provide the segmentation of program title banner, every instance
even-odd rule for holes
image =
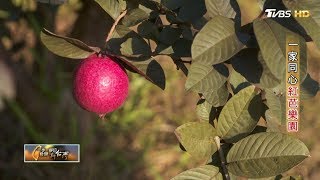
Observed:
[[[76,163],[80,162],[80,145],[78,144],[25,144],[24,147],[24,162],[29,163],[27,162],[35,163],[39,162],[39,163],[43,162],[50,163],[62,162],[63,163]]]

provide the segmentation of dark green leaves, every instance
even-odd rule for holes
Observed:
[[[126,1],[122,0],[95,0],[95,2],[96,2],[111,16],[114,20],[117,19],[117,18],[124,9],[125,11],[126,5]]]
[[[289,135],[278,133],[256,133],[258,134],[251,135],[241,140],[234,145],[230,150],[227,156],[228,170],[234,175],[252,178],[258,178],[274,176],[282,173],[290,169],[298,164],[302,161],[309,156],[309,151],[307,147],[299,140],[294,138]]]
[[[190,22],[194,22],[198,20],[205,14],[206,10],[205,4],[204,0],[184,0],[183,2],[183,6],[179,9],[178,16],[182,21]]]
[[[46,47],[52,52],[57,55],[68,58],[75,59],[82,59],[86,58],[91,55],[100,51],[100,49],[96,47],[91,47],[87,45],[79,40],[71,38],[60,36],[57,35],[45,29],[44,28],[40,35],[41,40]]]
[[[147,57],[151,55],[151,50],[149,46],[145,41],[144,39],[136,37],[132,37],[134,38],[128,38],[122,45],[121,43],[121,48],[120,50],[122,54],[122,55],[127,56],[133,56],[137,57],[138,56],[145,56]]]
[[[155,60],[151,58],[147,60],[139,61],[134,61],[130,60],[125,57],[121,57],[122,64],[129,70],[133,72],[137,73],[141,75],[151,82],[156,85],[162,89],[165,89],[165,80],[166,80],[164,72],[160,64]]]
[[[175,131],[175,133],[179,141],[183,146],[189,154],[196,158],[201,159],[208,159],[217,149],[216,145],[214,141],[214,137],[216,136],[216,130],[209,123],[205,122],[190,122],[178,127]]]
[[[179,28],[174,28],[169,26],[165,26],[167,27],[164,27],[159,36],[159,41],[164,44],[168,45],[172,45],[175,41],[179,39],[182,32],[183,31]]]
[[[200,31],[196,36],[193,43],[191,51],[192,53],[192,57],[194,62],[198,63],[198,62],[204,65],[211,65],[218,64],[227,60],[237,53],[243,48],[243,44],[239,41],[236,35],[233,21],[225,17],[220,16],[216,16],[210,20]]]
[[[173,180],[212,180],[223,180],[222,174],[219,172],[219,168],[214,166],[208,165],[204,165],[199,167],[191,169],[190,169],[179,174],[175,177],[170,180]]]
[[[177,12],[178,19],[185,22],[194,22],[199,19],[205,14],[206,10],[205,4],[204,0],[161,0],[161,3],[168,8],[172,10],[176,10]]]
[[[281,83],[280,79],[283,80],[283,78],[279,78],[272,74],[270,70],[262,56],[261,52],[256,48],[247,48],[242,50],[231,59],[231,63],[234,69],[238,72],[243,76],[251,83],[256,84],[262,87],[263,88],[271,88],[276,86]],[[302,62],[306,62],[305,60]]]
[[[185,0],[161,0],[161,3],[168,8],[172,10],[173,10],[177,9],[183,5],[183,1]]]
[[[228,142],[235,142],[242,138],[246,136],[254,129],[258,122],[262,114],[263,104],[260,96],[255,90],[255,86],[249,86],[238,93],[229,100],[226,104],[222,110],[218,120],[217,132],[219,136],[223,139]]]

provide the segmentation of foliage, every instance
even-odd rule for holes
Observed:
[[[299,39],[301,46],[301,59],[300,63],[302,95],[304,99],[313,97],[319,89],[319,84],[308,75],[307,64],[312,57],[309,50],[311,46],[306,42],[313,41],[319,48],[319,9],[320,3],[316,0],[311,1],[301,0],[266,1],[250,0],[224,1],[202,0],[198,1],[166,0],[157,1],[145,0],[126,1],[122,0],[95,0],[115,21],[115,27],[110,30],[111,38],[107,40],[105,48],[91,47],[78,40],[54,34],[44,29],[41,34],[42,41],[47,48],[54,53],[61,56],[74,59],[83,59],[94,53],[113,56],[129,70],[138,73],[164,90],[166,77],[163,70],[155,57],[159,55],[167,55],[187,75],[186,90],[194,91],[200,95],[200,100],[197,109],[201,122],[191,122],[178,127],[175,132],[176,136],[187,152],[195,158],[210,161],[214,152],[219,151],[221,160],[220,169],[209,164],[183,172],[172,179],[222,179],[221,175],[229,179],[228,170],[235,176],[251,178],[273,177],[290,169],[301,162],[310,155],[305,144],[295,138],[280,131],[285,121],[285,87],[285,36],[289,34]],[[313,12],[310,18],[287,19],[288,23],[284,23],[279,19],[270,19],[263,16],[265,8],[286,7],[292,10],[299,9],[309,9]],[[267,126],[259,134],[252,133],[260,120]],[[303,31],[288,25],[297,22],[303,27]],[[221,148],[221,144],[233,145],[228,152]],[[123,19],[117,19],[123,15]]]

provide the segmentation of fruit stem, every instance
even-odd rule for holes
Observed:
[[[102,126],[103,125],[107,125],[106,124],[108,121],[108,117],[107,119],[106,114],[101,114],[99,115],[98,115],[101,121]]]
[[[228,170],[226,166],[226,161],[222,148],[221,150],[220,138],[217,136],[215,136],[214,141],[215,139],[215,143],[216,143],[220,158],[221,164],[224,174],[226,180],[230,180],[230,176],[228,172]]]
[[[107,42],[111,39],[111,37],[114,31],[116,26],[122,18],[126,15],[127,11],[128,10],[124,10],[117,18],[113,24],[110,30],[106,39],[106,43]]]

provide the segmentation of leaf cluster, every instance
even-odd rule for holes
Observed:
[[[130,71],[138,73],[164,90],[166,77],[161,66],[156,60],[156,56],[165,55],[171,58],[176,65],[187,77],[185,85],[186,90],[198,93],[200,97],[196,110],[199,116],[200,121],[187,123],[177,128],[174,133],[186,151],[195,158],[206,160],[208,164],[181,173],[172,179],[213,179],[234,178],[238,176],[251,178],[274,177],[292,168],[310,156],[309,151],[304,143],[283,131],[286,122],[285,115],[285,87],[286,53],[285,48],[286,36],[290,35],[299,40],[300,48],[300,93],[303,100],[314,97],[319,90],[319,84],[309,75],[307,66],[310,62],[320,60],[320,4],[318,0],[196,0],[95,0],[117,23],[111,31],[111,36],[103,48],[89,46],[79,40],[54,34],[44,29],[41,33],[41,40],[48,49],[58,55],[73,59],[83,59],[93,54],[98,53],[114,57]],[[285,20],[277,18],[266,18],[263,11],[268,8],[285,9],[294,10],[307,9],[311,11],[311,16],[307,18],[290,18]],[[127,12],[121,20],[117,18]]]

